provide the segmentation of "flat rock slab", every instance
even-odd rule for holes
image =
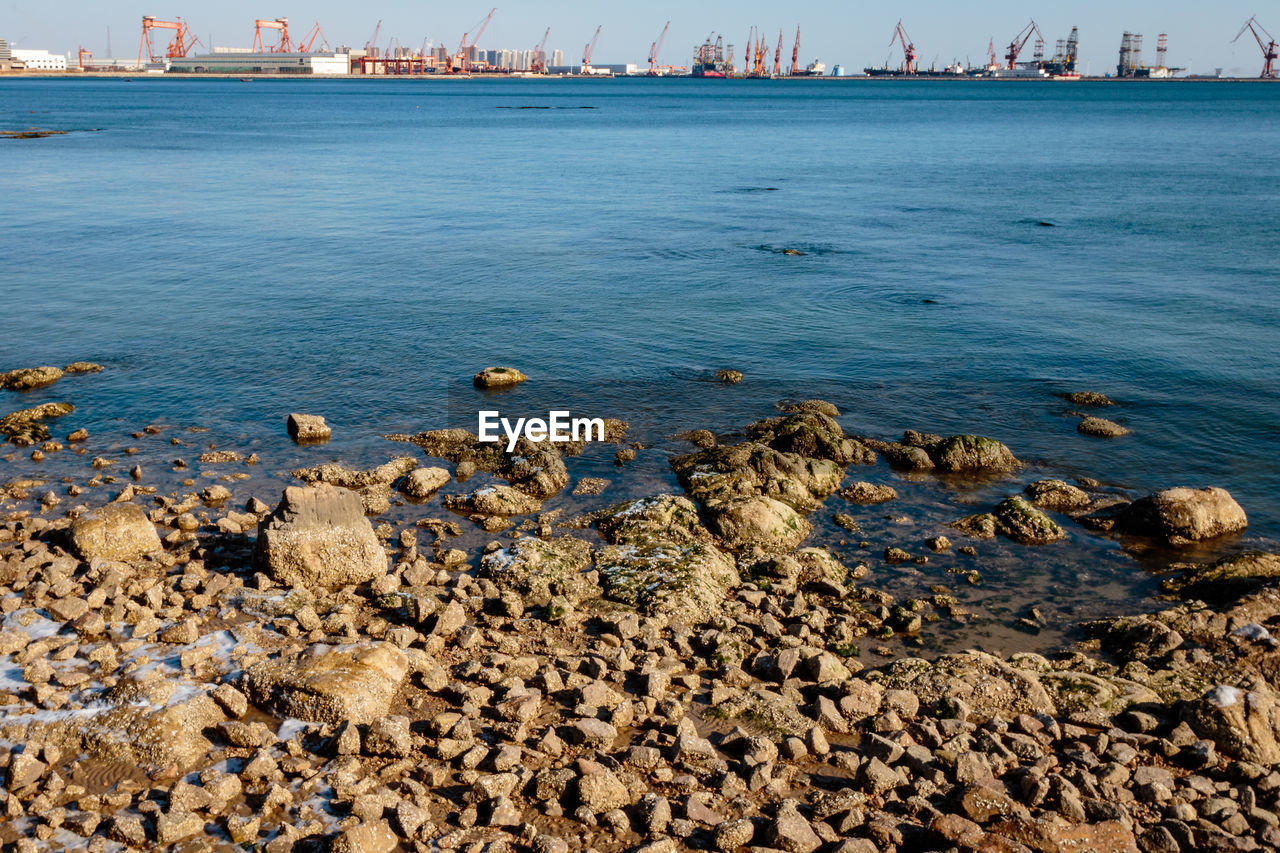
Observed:
[[[326,423],[323,416],[295,413],[288,415],[286,426],[290,437],[299,444],[310,443],[320,443],[328,441],[331,436],[331,429]]]
[[[130,503],[111,503],[78,518],[71,524],[70,535],[72,548],[82,559],[89,560],[96,558],[127,561],[163,549],[154,525],[140,507]]]
[[[254,703],[278,715],[315,722],[334,723],[350,721],[356,724],[367,724],[387,714],[393,697],[409,672],[409,660],[403,651],[391,644],[378,642],[334,647],[317,644],[298,656],[260,662],[244,672],[240,687]]]

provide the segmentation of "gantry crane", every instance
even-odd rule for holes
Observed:
[[[915,63],[917,54],[912,41],[906,32],[900,18],[890,42],[890,48],[896,42],[900,42],[904,52],[903,72],[908,75],[915,74],[917,70]]]
[[[649,67],[648,72],[649,76],[657,76],[656,63],[663,44],[670,26],[670,21],[668,21],[665,26],[658,40],[651,44],[651,49],[649,55]]]
[[[289,35],[287,18],[283,17],[275,20],[255,20],[255,33],[253,45],[253,52],[258,53],[270,52],[275,53],[284,53],[291,52],[292,46]],[[262,36],[263,29],[279,31],[279,43],[269,46],[265,45]]]
[[[592,39],[584,48],[581,71],[582,74],[587,75],[592,74],[591,60],[603,25],[599,25]]]
[[[1259,79],[1275,79],[1276,75],[1274,65],[1277,55],[1277,43],[1271,35],[1257,22],[1256,17],[1251,17],[1244,25],[1233,41],[1237,41],[1247,31],[1251,32],[1263,53],[1264,65]]]
[[[790,68],[790,76],[797,76],[799,71],[798,66],[798,60],[800,44],[800,28],[798,24],[797,28],[795,42],[793,47],[791,67]]]
[[[1008,47],[1008,51],[1005,57],[1007,61],[1007,69],[1015,71],[1018,56],[1034,34],[1042,43],[1043,37],[1035,21],[1031,20],[1027,26],[1015,37]]]
[[[546,74],[548,70],[546,61],[545,48],[551,30],[548,26],[540,43],[533,51],[530,70],[535,73]]]
[[[192,33],[183,19],[179,18],[172,22],[158,20],[154,15],[142,17],[142,34],[137,65],[142,66],[142,58],[145,52],[151,62],[157,61],[151,38],[151,31],[157,29],[174,30],[174,37],[167,47],[164,56],[169,59],[184,58],[192,47],[199,42],[198,38]]]
[[[458,49],[453,56],[446,58],[447,73],[466,73],[468,69],[468,61],[467,54],[474,48],[496,12],[495,6],[478,26],[474,39],[468,45],[469,33],[464,33]]]
[[[83,71],[86,70],[86,59],[92,60],[93,56],[93,52],[80,46],[78,53],[78,64],[79,70]]]

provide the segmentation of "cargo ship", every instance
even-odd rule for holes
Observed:
[[[790,76],[795,77],[820,77],[824,75],[826,71],[826,64],[816,59],[805,68],[794,71]]]
[[[725,59],[725,52],[723,36],[715,36],[714,43],[710,35],[706,41],[695,49],[691,73],[691,77],[704,78],[728,78],[730,70],[730,65]]]

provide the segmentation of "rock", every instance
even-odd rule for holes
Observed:
[[[1013,496],[1002,501],[995,510],[996,528],[999,533],[1017,542],[1027,545],[1041,545],[1051,543],[1064,538],[1065,532],[1051,518],[1019,496]]]
[[[789,399],[778,402],[775,407],[780,411],[787,413],[816,412],[832,418],[839,417],[841,413],[836,405],[828,401],[818,399],[798,400]]]
[[[399,842],[388,821],[384,819],[368,823],[362,823],[344,830],[334,839],[330,849],[332,853],[391,853],[397,849]]]
[[[1091,500],[1086,492],[1061,480],[1049,479],[1034,482],[1025,487],[1024,492],[1035,506],[1055,512],[1069,512],[1087,507]]]
[[[822,845],[822,840],[814,831],[808,820],[800,814],[794,801],[784,801],[780,806],[776,818],[769,823],[766,832],[766,841],[771,847],[791,853],[812,853]]]
[[[71,404],[51,402],[11,413],[0,419],[0,435],[6,436],[10,442],[18,446],[30,446],[47,440],[51,437],[48,429],[41,421],[48,419],[65,416],[75,409]]]
[[[301,444],[321,443],[329,440],[331,436],[331,428],[325,423],[325,418],[321,416],[296,413],[292,413],[288,415],[286,424],[288,433],[295,442]]]
[[[201,492],[201,497],[204,502],[208,504],[220,504],[230,499],[232,495],[229,489],[219,484],[215,484],[207,487]]]
[[[162,544],[153,524],[141,508],[131,503],[111,503],[75,519],[70,527],[70,541],[73,550],[84,560],[99,559],[129,561],[162,550]]]
[[[1115,676],[1073,671],[1040,672],[1038,679],[1060,713],[1065,714],[1095,710],[1102,710],[1112,715],[1116,715],[1135,705],[1160,702],[1160,695],[1139,683]]]
[[[878,504],[898,499],[898,492],[890,486],[865,482],[858,482],[839,490],[838,495],[848,501],[860,504]]]
[[[156,818],[156,834],[158,843],[166,846],[174,844],[179,841],[203,833],[205,828],[205,821],[197,815],[191,813],[170,810],[170,812],[161,814]]]
[[[863,437],[862,442],[867,446],[883,455],[891,467],[895,469],[911,471],[927,471],[935,468],[935,462],[924,448],[895,442],[887,442]]]
[[[547,540],[522,535],[508,547],[490,551],[481,558],[477,575],[491,580],[501,589],[514,591],[523,597],[528,605],[545,606],[554,595],[563,595],[575,604],[600,595],[600,586],[586,574],[591,564],[591,547],[587,542],[570,536]]]
[[[367,518],[359,494],[343,488],[322,484],[314,487],[287,487],[277,508],[259,524],[254,559],[255,565],[280,583],[303,588],[337,589],[347,585],[364,583],[385,575],[388,569],[387,557]]]
[[[365,753],[372,755],[393,758],[406,758],[413,752],[413,738],[408,717],[400,716],[386,716],[374,720],[370,725],[362,740],[362,746]]]
[[[841,466],[827,459],[813,459],[777,450],[756,442],[749,442],[737,445],[720,446],[672,459],[671,464],[682,486],[695,501],[707,505],[736,497],[759,495],[771,497],[806,511],[816,508],[820,501],[838,488],[843,475]]]
[[[372,469],[357,471],[336,463],[327,463],[309,468],[297,469],[290,472],[292,476],[302,480],[309,485],[323,483],[355,490],[365,489],[375,486],[388,486],[418,467],[417,459],[405,456],[392,459],[387,462]]]
[[[731,385],[740,383],[744,379],[744,374],[740,371],[729,369],[721,369],[716,371],[716,377],[721,383]]]
[[[1213,487],[1198,489],[1178,487],[1156,492],[1129,505],[1116,519],[1116,527],[1125,533],[1149,536],[1161,539],[1175,547],[1242,531],[1247,527],[1247,518],[1243,510],[1225,489]]]
[[[701,522],[697,506],[686,497],[664,494],[616,505],[596,516],[596,525],[602,538],[613,545],[642,544],[655,540],[681,545],[712,542],[712,537]]]
[[[831,416],[815,411],[803,411],[778,418],[770,418],[750,425],[746,431],[753,440],[777,450],[807,458],[829,460],[842,467],[854,464],[874,464],[875,453],[855,439],[846,436],[840,426]]]
[[[1185,719],[1200,736],[1212,740],[1221,751],[1239,759],[1267,766],[1280,763],[1280,705],[1275,694],[1268,688],[1247,691],[1228,685],[1218,685],[1188,705],[1184,713]]]
[[[710,529],[729,550],[736,551],[758,546],[768,550],[787,550],[795,547],[812,532],[812,525],[787,504],[769,497],[754,496],[732,498],[708,507]]]
[[[452,480],[451,476],[446,469],[438,467],[422,467],[412,471],[404,477],[399,486],[400,491],[412,499],[420,501],[425,500]]]
[[[11,370],[0,374],[0,389],[15,391],[25,391],[47,386],[52,384],[63,376],[63,371],[55,367],[48,366]]]
[[[359,724],[369,723],[385,715],[393,697],[408,673],[409,661],[405,653],[392,644],[379,642],[337,647],[318,645],[297,656],[259,662],[244,671],[240,687],[255,704],[271,710],[279,716],[292,717],[309,721],[334,723],[349,721]]]
[[[944,655],[932,662],[911,658],[899,659],[888,666],[881,675],[885,686],[912,691],[925,706],[937,709],[944,715],[955,700],[963,701],[978,719],[987,719],[996,715],[1011,717],[1019,713],[1055,713],[1056,707],[1035,672],[1017,667],[988,653],[971,651],[960,654]]]
[[[1211,602],[1225,602],[1239,598],[1267,584],[1280,577],[1280,554],[1253,551],[1229,556],[1212,563],[1195,567],[1178,577],[1165,580],[1162,584],[1164,591],[1188,599],[1199,599]]]
[[[483,487],[468,495],[448,495],[442,500],[447,509],[477,519],[526,515],[536,512],[541,508],[541,501],[512,487],[504,485]]]
[[[1051,853],[1138,853],[1139,849],[1132,831],[1121,822],[1113,820],[1079,824],[1071,823],[1056,815],[1029,821],[1024,818],[995,821],[987,828],[991,836],[1002,836],[1033,850]],[[984,841],[983,850],[1010,849],[988,846]]]
[[[1004,444],[993,439],[972,435],[958,435],[943,440],[936,450],[930,454],[939,470],[952,473],[970,473],[989,474],[1002,473],[1014,470],[1021,464]]]
[[[473,376],[473,384],[478,388],[487,389],[511,387],[527,380],[526,376],[517,369],[505,367],[487,367]]]
[[[1077,426],[1077,431],[1084,435],[1103,438],[1114,438],[1129,434],[1129,430],[1117,423],[1106,419],[1095,417],[1084,417]]]
[[[80,361],[69,364],[63,368],[64,372],[68,374],[96,373],[104,370],[103,366],[97,363]]]
[[[750,819],[744,818],[733,820],[727,820],[717,825],[712,834],[712,847],[721,853],[728,853],[749,844],[755,836],[755,825]]]
[[[1082,392],[1073,392],[1065,393],[1058,395],[1068,402],[1080,406],[1094,406],[1099,407],[1115,405],[1107,396],[1097,392],[1084,391]]]
[[[998,528],[998,522],[994,513],[984,513],[966,517],[950,523],[948,526],[971,538],[980,539],[991,539],[996,535]]]
[[[626,786],[608,769],[601,767],[578,778],[577,793],[579,801],[592,812],[598,814],[616,808],[622,808],[630,804],[630,794]]]
[[[737,586],[739,577],[734,561],[711,544],[699,543],[685,545],[659,540],[652,540],[644,544],[608,546],[597,552],[596,562],[607,597],[651,615],[663,615],[670,619],[695,624],[706,620],[719,613],[731,590]]]

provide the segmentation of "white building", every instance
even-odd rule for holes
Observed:
[[[11,49],[12,59],[23,63],[26,69],[30,71],[60,71],[64,72],[68,69],[66,56],[53,54],[45,50]]]
[[[233,49],[215,49],[213,53],[170,60],[169,71],[178,73],[257,74],[332,75],[346,75],[350,73],[350,62],[348,54],[342,53],[327,54],[315,53],[259,53],[243,52]]]

